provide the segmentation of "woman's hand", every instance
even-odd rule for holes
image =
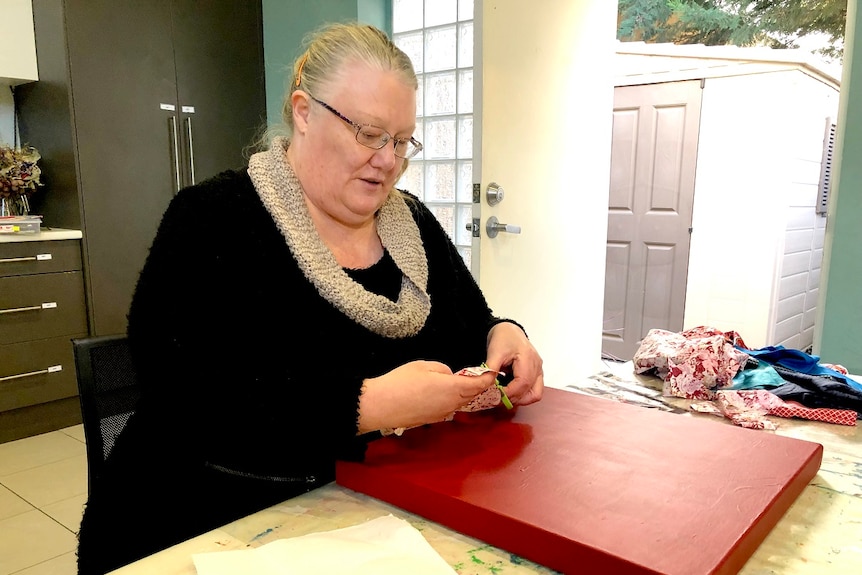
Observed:
[[[495,382],[495,375],[491,372],[478,376],[456,376],[446,364],[430,361],[412,361],[378,377],[365,379],[359,401],[359,433],[391,428],[407,428],[428,423],[443,421]]]
[[[544,385],[543,378],[542,360],[537,351],[530,342],[521,328],[510,322],[502,322],[497,324],[489,331],[488,338],[486,365],[494,370],[511,371],[514,377],[505,388],[505,392],[513,405],[527,405],[539,401],[542,397]]]

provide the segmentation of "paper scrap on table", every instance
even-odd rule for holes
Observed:
[[[348,573],[359,575],[452,575],[456,573],[408,521],[389,515],[346,528],[273,541],[258,548],[194,554],[193,559],[198,575],[233,575],[253,573],[257,575],[341,575]]]

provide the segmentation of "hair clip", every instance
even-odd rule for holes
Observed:
[[[302,79],[302,71],[308,57],[308,52],[306,51],[301,60],[298,67],[296,75],[295,83],[295,87],[299,87]]]

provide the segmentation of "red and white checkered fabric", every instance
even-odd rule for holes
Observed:
[[[836,424],[851,426],[855,426],[857,421],[857,413],[851,410],[824,408],[811,408],[785,401],[785,405],[773,408],[769,412],[769,414],[786,418],[793,417]]]

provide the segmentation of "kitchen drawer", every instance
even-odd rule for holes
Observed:
[[[82,418],[79,397],[70,397],[46,403],[9,411],[0,411],[0,443],[16,440],[53,431],[82,423]]]
[[[82,270],[81,245],[79,240],[58,240],[39,242],[16,242],[0,244],[0,277]]]
[[[65,272],[59,273],[4,277],[0,278],[0,345],[87,332],[82,272]]]
[[[85,331],[78,334],[42,340],[0,346],[0,412],[18,409],[38,404],[76,396],[78,391],[71,337],[85,337]]]

